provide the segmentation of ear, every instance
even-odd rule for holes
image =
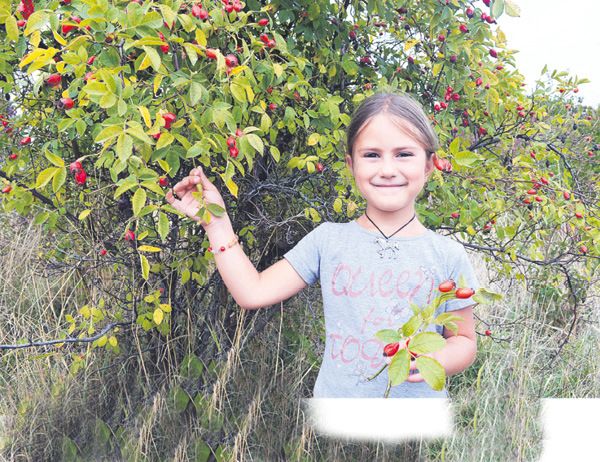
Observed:
[[[432,174],[435,169],[434,162],[434,158],[436,155],[434,152],[431,157],[426,161],[425,174],[427,180],[428,180],[430,175]]]
[[[347,153],[345,157],[346,163],[346,164],[351,173],[352,173],[353,168],[352,161],[352,157],[348,154]]]

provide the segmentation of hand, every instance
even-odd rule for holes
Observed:
[[[190,174],[175,185],[172,189],[168,191],[165,197],[168,203],[172,205],[175,209],[185,214],[205,228],[217,221],[226,220],[228,217],[226,213],[221,217],[212,216],[209,224],[196,215],[201,206],[201,202],[194,197],[191,193],[198,192],[201,194],[205,204],[214,203],[226,209],[223,199],[217,188],[211,183],[204,173],[201,167],[196,167],[190,171]],[[180,199],[176,199],[173,194],[173,190],[179,198]]]
[[[407,381],[413,383],[422,382],[425,380],[424,379],[420,373],[416,373],[416,374],[409,375]],[[410,371],[414,370],[418,370],[416,365],[416,361],[411,359],[410,364]],[[435,352],[433,353],[423,354],[418,356],[427,356],[437,360],[435,356]]]

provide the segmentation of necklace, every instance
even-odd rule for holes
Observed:
[[[378,229],[385,239],[378,237],[375,238],[375,243],[379,245],[380,249],[378,250],[380,257],[382,260],[387,253],[388,259],[395,259],[399,258],[400,254],[400,242],[389,242],[389,238],[396,234],[405,227],[416,217],[416,212],[413,216],[408,222],[401,227],[395,232],[389,236],[386,236],[377,226],[370,218],[365,211],[365,215],[374,226]]]

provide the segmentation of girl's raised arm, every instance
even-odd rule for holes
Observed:
[[[293,268],[287,260],[283,259],[274,264],[259,274],[254,265],[246,255],[241,246],[235,243],[235,234],[230,220],[226,212],[222,217],[213,217],[208,224],[195,215],[200,208],[200,203],[192,196],[192,192],[198,192],[196,184],[201,183],[203,198],[209,203],[216,203],[225,209],[225,204],[218,190],[205,175],[201,168],[195,168],[190,171],[190,175],[175,185],[173,189],[178,199],[169,191],[166,196],[167,201],[176,209],[184,213],[204,227],[208,236],[211,247],[216,250],[224,247],[225,250],[214,254],[216,266],[227,288],[238,305],[245,309],[255,309],[265,306],[269,306],[290,298],[308,285]]]

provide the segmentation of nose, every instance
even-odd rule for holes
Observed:
[[[397,172],[397,161],[392,157],[384,157],[380,162],[380,175],[386,178],[391,177],[395,177]]]

